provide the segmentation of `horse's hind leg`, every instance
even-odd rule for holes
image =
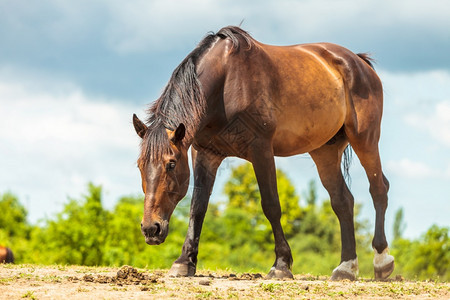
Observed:
[[[328,192],[330,197],[332,207],[339,220],[341,235],[341,261],[339,266],[334,269],[331,278],[333,280],[341,280],[346,279],[355,280],[358,272],[358,263],[355,246],[355,239],[353,215],[354,199],[346,184],[341,171],[341,158],[347,142],[342,135],[333,145],[325,145],[318,149],[309,153],[316,164],[321,181]]]
[[[378,138],[379,134],[370,134],[366,132],[366,134],[357,136],[348,133],[349,140],[361,163],[366,172],[370,185],[370,192],[376,212],[375,227],[375,231],[372,245],[375,251],[374,266],[375,279],[385,279],[391,274],[394,269],[394,257],[388,254],[388,245],[385,234],[385,214],[388,203],[388,199],[387,195],[389,187],[389,183],[382,171],[381,163],[378,146]]]

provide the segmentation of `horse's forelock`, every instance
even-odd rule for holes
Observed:
[[[169,154],[171,150],[170,145],[170,141],[166,131],[165,127],[160,124],[151,124],[148,129],[141,143],[141,153],[139,158],[138,163],[140,167],[144,167],[150,162],[156,163],[161,160],[165,155]]]

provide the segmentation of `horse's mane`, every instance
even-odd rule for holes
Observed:
[[[253,40],[247,32],[238,27],[230,26],[222,28],[217,34],[212,33],[208,34],[198,45],[180,64],[174,71],[168,83],[159,99],[154,102],[148,110],[148,116],[147,121],[148,129],[142,141],[140,163],[146,164],[151,158],[155,161],[159,160],[162,156],[170,152],[170,143],[165,129],[174,130],[182,123],[186,126],[186,136],[185,140],[191,141],[205,112],[207,107],[205,98],[196,71],[196,65],[205,52],[213,46],[218,39],[230,39],[232,46],[230,53],[234,53],[238,51],[242,43],[245,43],[249,49],[253,44]]]

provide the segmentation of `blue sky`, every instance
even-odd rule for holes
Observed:
[[[390,199],[386,222],[389,239],[395,211],[402,206],[405,211],[406,237],[417,237],[432,225],[450,226],[450,41],[450,5],[448,1],[389,1],[385,0],[337,1],[297,1],[289,0],[267,1],[172,1],[62,1],[50,0],[37,2],[0,0],[0,193],[10,191],[18,195],[29,211],[30,220],[34,222],[61,210],[68,197],[77,198],[86,191],[88,181],[103,185],[105,205],[110,209],[121,195],[141,194],[139,173],[136,167],[139,140],[131,124],[131,117],[134,112],[143,117],[147,105],[158,97],[173,70],[206,34],[227,25],[237,25],[243,20],[243,28],[264,43],[281,45],[325,41],[340,44],[356,52],[370,52],[377,61],[376,68],[384,84],[385,108],[380,146],[384,170],[391,183]],[[314,164],[308,155],[277,159],[277,166],[287,172],[301,195],[310,179],[317,180],[321,200],[328,196],[319,183]],[[357,202],[364,204],[362,215],[373,223],[374,211],[368,191],[368,182],[356,156],[354,157],[351,188]],[[224,200],[223,185],[230,173],[230,167],[242,162],[236,159],[227,159],[220,168],[213,196],[216,201]]]

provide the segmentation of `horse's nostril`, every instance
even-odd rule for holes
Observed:
[[[146,237],[155,237],[160,235],[161,233],[161,227],[160,223],[156,222],[155,222],[150,226],[144,226],[141,222],[141,229],[143,233]]]
[[[154,227],[155,225],[155,231],[154,235],[157,236],[159,235],[161,231],[161,227],[159,223],[155,222]]]

